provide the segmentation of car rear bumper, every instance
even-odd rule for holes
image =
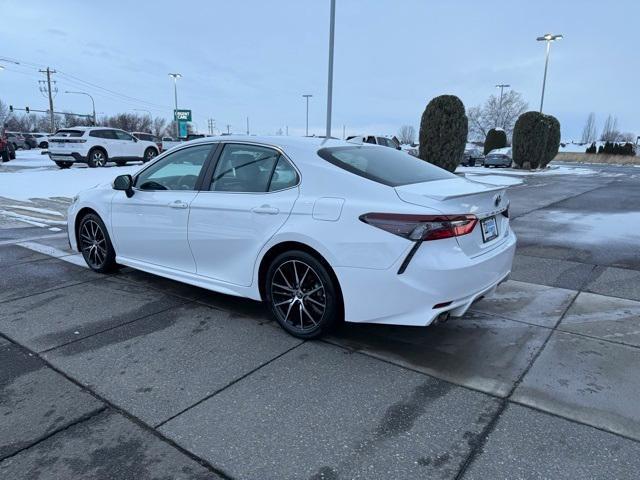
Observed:
[[[391,324],[395,325],[424,326],[430,325],[441,314],[447,312],[454,316],[462,316],[475,300],[491,294],[499,284],[507,279],[510,273],[515,252],[516,235],[509,229],[502,242],[490,251],[472,258],[463,253],[458,247],[454,239],[440,240],[449,244],[437,255],[431,255],[427,248],[424,252],[418,251],[402,274],[398,274],[404,256],[388,270],[342,267],[334,268],[343,292],[345,311],[345,320],[351,322]]]
[[[87,157],[80,154],[76,152],[70,153],[57,153],[49,151],[48,155],[51,160],[55,162],[56,161],[60,161],[76,163],[76,162],[81,163],[87,163]]]

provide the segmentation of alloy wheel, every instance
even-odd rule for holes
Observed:
[[[93,153],[93,159],[96,166],[100,167],[104,167],[106,164],[106,158],[103,152],[102,152],[98,150]]]
[[[275,311],[282,321],[298,332],[303,333],[316,329],[320,324],[327,309],[327,303],[324,285],[319,275],[311,266],[300,260],[289,260],[280,264],[273,276],[271,283],[271,297]]]
[[[101,227],[96,221],[89,219],[83,223],[80,229],[80,242],[81,250],[86,261],[93,268],[98,269],[103,266],[107,257],[107,243],[105,235]]]

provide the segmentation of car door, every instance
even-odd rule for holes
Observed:
[[[155,162],[138,174],[134,180],[134,194],[129,199],[125,192],[117,192],[112,201],[112,214],[111,221],[117,255],[129,259],[187,272],[195,272],[195,262],[188,243],[187,231],[189,215],[189,206],[195,197],[202,181],[206,164],[216,143],[209,143],[180,149]]]
[[[289,160],[278,149],[250,144],[226,143],[220,152],[212,174],[191,204],[189,224],[189,242],[195,258],[197,273],[221,281],[237,285],[248,286],[252,281],[255,262],[261,249],[286,221],[298,196],[299,174]]]
[[[121,130],[113,130],[116,139],[114,142],[117,146],[116,145],[117,156],[121,158],[142,158],[144,152],[139,152],[138,143],[134,137],[128,133]]]

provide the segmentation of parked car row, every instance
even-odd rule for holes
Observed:
[[[7,141],[10,142],[14,150],[22,149],[27,150],[34,148],[48,148],[48,138],[49,134],[40,132],[26,133],[7,131],[6,134]]]

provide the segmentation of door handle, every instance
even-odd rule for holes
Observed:
[[[176,200],[176,201],[169,203],[168,206],[172,208],[183,209],[184,209],[188,208],[188,204],[180,200]]]
[[[263,206],[253,208],[251,212],[258,214],[262,214],[275,215],[279,213],[279,209],[268,205],[261,205]]]

